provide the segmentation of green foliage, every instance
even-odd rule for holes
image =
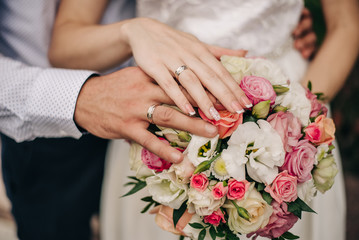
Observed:
[[[298,197],[294,202],[287,203],[288,205],[288,211],[291,212],[298,217],[301,218],[302,211],[317,213],[312,209],[303,201]]]
[[[179,220],[182,216],[186,210],[187,208],[187,201],[183,202],[179,209],[174,209],[173,212],[173,220],[174,226],[175,228]]]
[[[289,232],[285,232],[283,235],[278,238],[271,239],[274,240],[286,240],[286,239],[290,240],[295,239],[299,239],[299,236],[297,236]]]
[[[133,182],[129,182],[124,185],[127,186],[134,185],[134,187],[128,192],[122,196],[120,197],[123,197],[131,195],[139,191],[145,187],[147,186],[145,185],[147,185],[145,181],[142,181],[133,176],[131,176],[127,177],[131,179],[135,181]]]

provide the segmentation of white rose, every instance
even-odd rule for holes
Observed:
[[[221,61],[223,65],[229,72],[238,84],[241,80],[245,75],[250,75],[249,72],[249,66],[251,65],[252,59],[242,58],[244,57],[227,56],[225,55],[221,57]]]
[[[297,186],[297,193],[299,198],[308,204],[310,203],[316,194],[316,188],[315,188],[313,179],[311,179],[303,183],[299,183]]]
[[[270,184],[278,174],[278,167],[283,165],[284,161],[285,153],[281,139],[279,135],[272,127],[269,123],[263,120],[258,120],[257,124],[253,122],[247,122],[239,126],[233,134],[228,142],[228,148],[222,151],[222,157],[225,162],[228,173],[239,182],[245,179],[245,171],[244,164],[246,164],[247,171],[249,176],[256,181]]]
[[[334,183],[334,179],[337,173],[338,173],[338,169],[333,156],[328,156],[328,157],[321,160],[319,162],[315,167],[313,171],[314,185],[315,183],[316,188],[322,193],[323,193],[330,189]]]
[[[273,211],[272,207],[263,199],[261,195],[254,187],[254,183],[252,183],[248,191],[249,191],[248,195],[244,199],[240,201],[236,201],[237,205],[241,207],[246,209],[250,215],[250,221],[245,220],[244,218],[240,217],[237,210],[233,204],[229,200],[224,206],[228,214],[228,224],[230,229],[235,232],[246,234],[257,231],[258,229],[266,226]]]
[[[187,154],[188,158],[192,163],[196,167],[202,162],[210,159],[216,148],[219,136],[220,135],[218,135],[213,138],[207,138],[195,135],[192,135],[192,138],[184,153],[185,154]],[[206,149],[206,150],[201,157],[199,154],[201,149],[203,152],[202,145],[203,147],[206,143],[210,142],[210,148]]]
[[[174,171],[170,171],[164,170],[164,171],[153,176],[146,178],[146,181],[149,193],[151,194],[154,200],[162,204],[170,207],[174,209],[178,209],[187,198],[187,194],[188,188],[186,184],[177,183],[176,178]]]
[[[129,156],[130,160],[129,159],[130,168],[131,170],[136,172],[136,178],[143,180],[148,177],[154,175],[154,171],[153,171],[146,166],[142,161],[141,156],[143,147],[140,145],[136,143],[131,143],[130,148]]]
[[[294,82],[289,85],[289,91],[281,95],[277,96],[276,100],[276,104],[278,104],[284,107],[287,107],[289,111],[293,113],[293,115],[299,118],[301,122],[302,125],[307,126],[309,123],[309,118],[311,110],[311,104],[310,100],[306,97],[306,93],[304,88],[298,83]]]
[[[215,200],[212,195],[211,190],[207,189],[205,191],[201,192],[193,188],[190,188],[188,192],[188,198],[189,212],[192,212],[191,213],[195,211],[197,215],[203,216],[210,215],[220,207],[223,205],[225,198],[219,199],[220,200]]]
[[[251,64],[249,67],[249,71],[251,75],[262,77],[270,81],[272,85],[287,85],[288,83],[288,77],[284,74],[279,66],[271,61],[266,59],[261,58],[257,58],[252,60]]]

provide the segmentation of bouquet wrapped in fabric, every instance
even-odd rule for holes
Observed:
[[[332,153],[335,128],[332,119],[327,117],[327,108],[317,100],[323,95],[311,93],[310,83],[307,90],[298,83],[289,82],[278,66],[268,60],[260,58],[253,59],[224,56],[220,60],[239,84],[253,105],[242,114],[234,114],[222,109],[218,109],[221,117],[220,121],[210,120],[198,109],[198,116],[218,127],[219,135],[211,139],[192,135],[186,132],[155,126],[150,128],[162,140],[183,151],[184,161],[179,164],[171,164],[153,154],[136,143],[131,144],[130,164],[136,175],[129,184],[134,186],[127,195],[133,194],[146,186],[150,195],[142,200],[148,203],[142,213],[153,207],[152,213],[157,213],[156,222],[165,230],[194,239],[240,239],[241,235],[252,237],[260,236],[272,239],[295,239],[299,237],[288,232],[301,216],[302,211],[315,212],[307,205],[315,196],[318,190],[323,193],[333,185],[337,169]]]

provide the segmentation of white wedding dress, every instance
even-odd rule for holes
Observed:
[[[228,48],[249,50],[248,56],[264,56],[278,63],[292,81],[299,81],[306,70],[307,63],[293,47],[291,33],[298,22],[303,4],[302,0],[171,0],[137,0],[137,9],[138,15],[156,19],[180,30],[191,33],[204,42]],[[144,192],[125,198],[118,198],[129,189],[122,186],[127,181],[126,176],[135,175],[129,170],[128,159],[129,145],[124,141],[119,140],[112,142],[109,149],[103,191],[101,214],[101,224],[102,240],[151,240],[155,239],[160,240],[177,239],[179,237],[163,231],[154,223],[154,216],[140,213],[146,203],[140,201],[140,197],[148,195]],[[318,214],[304,214],[303,218],[299,221],[291,231],[300,236],[304,240],[345,240],[345,195],[342,171],[339,155],[336,153],[337,164],[340,169],[333,188],[324,195],[319,193],[312,203],[312,207]],[[247,239],[244,235],[241,240]]]

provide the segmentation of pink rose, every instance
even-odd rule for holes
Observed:
[[[315,155],[317,151],[315,147],[306,140],[301,140],[293,149],[293,151],[286,154],[284,164],[280,167],[280,171],[287,170],[290,175],[296,176],[299,183],[301,183],[311,179],[311,172],[313,168],[315,159]]]
[[[269,80],[266,79],[261,77],[255,76],[245,76],[241,81],[240,86],[253,105],[255,105],[260,102],[270,100],[272,106],[275,102],[276,98],[276,94]]]
[[[213,187],[212,192],[213,198],[216,200],[218,200],[225,196],[226,195],[228,190],[228,186],[225,187],[223,184],[223,182],[219,182]]]
[[[228,187],[227,198],[231,200],[235,200],[235,199],[239,200],[243,199],[250,185],[250,184],[248,181],[244,180],[240,182],[234,179],[230,179],[228,182]]]
[[[296,216],[292,213],[287,211],[288,207],[286,203],[284,203],[280,204],[275,201],[272,201],[273,213],[270,218],[268,224],[264,227],[253,233],[248,234],[247,237],[249,238],[253,235],[255,234],[254,240],[255,239],[259,236],[265,237],[271,239],[277,238],[279,237],[293,227],[296,222],[297,222],[298,218],[297,216]]]
[[[169,169],[172,164],[163,159],[162,159],[148,150],[144,148],[143,147],[141,154],[141,158],[143,163],[150,169],[154,170],[158,172],[161,172],[166,169]],[[169,145],[168,141],[162,138],[159,139]]]
[[[333,121],[331,118],[327,118],[323,115],[321,115],[316,118],[314,122],[310,124],[304,129],[305,135],[305,139],[307,139],[311,142],[315,144],[322,144],[324,143],[329,145],[335,138],[335,126]]]
[[[214,212],[210,215],[204,216],[204,221],[205,223],[209,223],[217,227],[220,223],[221,222],[226,223],[225,218],[224,220],[224,215],[221,209],[218,209],[218,210]]]
[[[195,189],[201,192],[203,192],[207,187],[209,183],[209,181],[207,177],[204,173],[200,173],[198,174],[192,175],[191,179],[190,180],[190,186]]]
[[[243,121],[243,114],[239,114],[237,113],[233,114],[227,110],[219,110],[217,109],[219,113],[221,118],[219,121],[208,119],[203,112],[199,109],[199,113],[202,119],[211,123],[216,126],[217,126],[218,130],[219,138],[223,139],[229,136],[237,129],[238,125],[242,123]]]
[[[316,95],[311,92],[307,87],[306,90],[306,96],[311,102],[311,110],[310,117],[316,117],[319,115],[317,114],[322,114],[326,116],[327,116],[328,109],[327,108],[324,104],[321,104],[318,100]]]
[[[266,192],[270,193],[273,199],[279,203],[286,202],[291,202],[297,199],[297,177],[289,175],[287,171],[282,171],[284,172],[280,172],[274,180],[271,185],[267,185],[265,189]]]
[[[302,136],[301,129],[301,123],[299,119],[300,118],[295,117],[291,112],[279,112],[269,116],[267,120],[271,125],[278,133],[282,139],[283,145],[286,151],[289,152],[291,151],[293,147],[297,145],[298,141]]]

